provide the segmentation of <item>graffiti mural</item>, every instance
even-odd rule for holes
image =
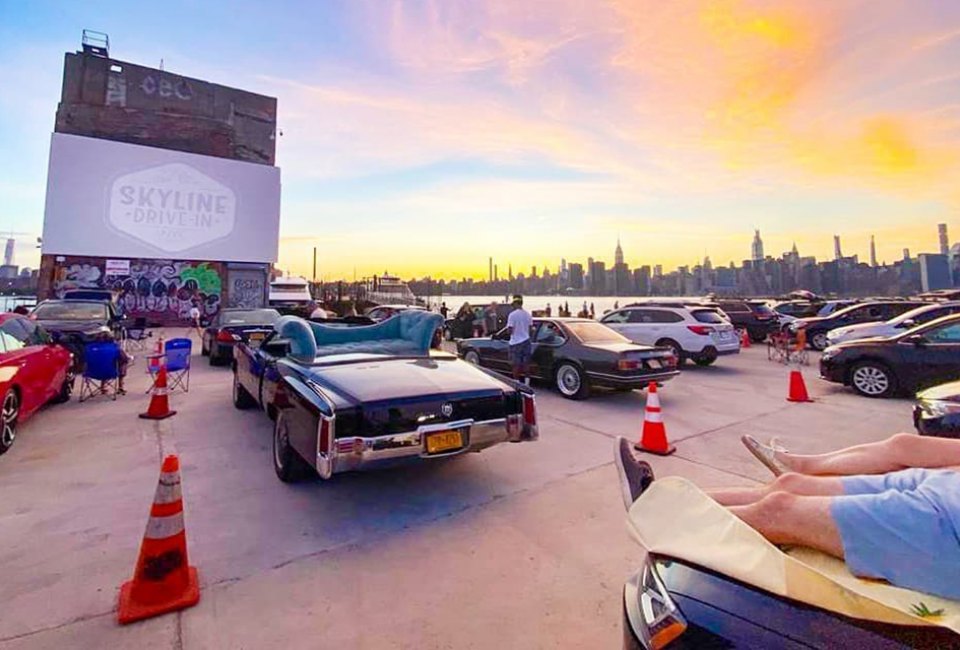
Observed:
[[[229,306],[237,308],[259,308],[264,306],[265,284],[265,274],[258,270],[244,270],[230,269],[228,273],[229,283]]]
[[[126,315],[133,317],[146,317],[149,321],[169,322],[175,320],[188,320],[191,306],[196,302],[205,320],[219,313],[221,306],[223,285],[219,263],[176,262],[167,260],[131,260],[129,274],[106,276],[102,268],[94,264],[70,264],[59,269],[55,289],[59,296],[66,290],[76,288],[100,288],[114,290]]]

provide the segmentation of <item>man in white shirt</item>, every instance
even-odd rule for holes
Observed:
[[[507,321],[507,329],[510,335],[509,344],[509,355],[512,365],[512,372],[514,380],[521,381],[529,385],[528,369],[532,353],[532,343],[530,337],[530,332],[533,324],[531,314],[522,308],[523,300],[521,295],[514,295],[512,303],[515,309],[510,312]]]

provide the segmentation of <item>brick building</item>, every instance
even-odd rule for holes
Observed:
[[[195,301],[209,318],[225,306],[264,306],[272,267],[276,260],[279,223],[279,170],[274,166],[277,99],[110,58],[107,46],[90,45],[85,38],[83,51],[65,54],[63,83],[52,142],[38,292],[40,298],[55,297],[68,288],[111,288],[117,292],[128,314],[146,317],[151,323],[170,324],[184,319]]]

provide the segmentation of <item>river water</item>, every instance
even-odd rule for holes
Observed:
[[[524,295],[524,307],[529,311],[537,311],[545,309],[548,304],[552,307],[552,314],[556,315],[558,306],[565,303],[569,305],[570,313],[575,316],[583,307],[585,301],[588,308],[592,304],[594,308],[594,312],[598,317],[607,311],[638,301],[650,298],[632,297],[588,296],[565,297],[559,296],[528,296]],[[430,302],[431,306],[435,306],[440,302],[445,302],[449,310],[454,314],[464,302],[469,302],[472,306],[481,305],[487,305],[493,302],[508,302],[507,296],[456,296],[452,295],[439,298],[431,295]]]

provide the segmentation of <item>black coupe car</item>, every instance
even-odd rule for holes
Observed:
[[[94,341],[105,334],[119,340],[122,320],[112,303],[92,300],[58,300],[52,299],[40,302],[30,314],[31,319],[41,324],[55,342],[67,348],[74,355],[75,371],[80,371],[84,364],[84,353],[85,345]]]
[[[852,386],[859,394],[870,397],[888,397],[900,392],[911,392],[943,382],[960,379],[960,315],[954,314],[923,324],[894,337],[855,340],[827,348],[820,359],[820,374],[823,379]]]
[[[531,334],[533,349],[530,370],[531,377],[553,382],[563,396],[572,399],[585,399],[593,386],[630,390],[647,387],[650,381],[662,383],[678,375],[677,359],[670,349],[635,344],[610,328],[593,320],[573,318],[534,318]],[[506,373],[511,371],[508,349],[509,336],[504,329],[493,336],[458,340],[457,345],[458,355],[470,363]]]
[[[469,364],[448,353],[430,350],[429,343],[443,318],[426,312],[406,311],[373,326],[331,326],[307,322],[292,316],[282,317],[259,347],[240,340],[234,349],[233,402],[238,409],[260,406],[274,421],[273,459],[276,475],[287,483],[315,474],[327,480],[337,473],[371,469],[409,461],[430,461],[479,450],[504,442],[534,441],[538,438],[535,398],[531,389]]]
[[[857,304],[841,309],[827,316],[802,318],[792,321],[789,325],[790,330],[795,333],[801,329],[805,329],[807,342],[814,350],[824,350],[829,344],[827,336],[828,332],[833,329],[858,323],[886,321],[915,308],[928,303],[920,301],[892,300],[888,301],[874,301]]]
[[[273,325],[280,317],[280,313],[274,309],[255,309],[232,308],[221,310],[204,330],[201,343],[201,354],[209,357],[210,366],[228,363],[233,357],[233,347],[237,342],[245,341],[257,344],[263,341],[272,330]]]

